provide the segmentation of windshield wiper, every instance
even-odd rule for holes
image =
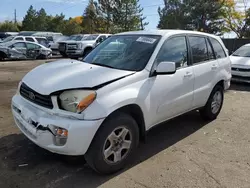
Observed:
[[[109,68],[113,68],[114,70],[114,67],[108,65],[97,63],[91,63],[91,64],[100,66]]]

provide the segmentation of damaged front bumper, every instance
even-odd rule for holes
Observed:
[[[14,118],[16,124],[23,133],[33,142],[39,146],[45,149],[55,153],[67,155],[84,155],[88,149],[95,134],[98,129],[103,121],[103,119],[99,120],[88,121],[76,119],[53,113],[53,109],[48,112],[48,109],[44,109],[42,107],[38,107],[28,101],[17,94],[12,99],[12,111]],[[61,143],[56,134],[55,130],[58,130],[57,128],[60,128],[60,130],[67,130],[67,134],[63,137]]]

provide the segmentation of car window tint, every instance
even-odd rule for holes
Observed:
[[[32,38],[28,37],[24,38],[26,39],[26,41],[34,42],[36,41]]]
[[[17,43],[16,43],[12,45],[14,48],[26,48],[26,47],[25,43],[21,42]]]
[[[175,62],[176,64],[176,68],[187,66],[187,48],[186,39],[183,35],[183,37],[175,37],[167,40],[163,45],[158,55],[156,60],[158,65],[161,62],[165,61],[170,62]]]
[[[211,44],[208,40],[207,38],[206,41],[207,45],[208,53],[209,60],[215,59],[215,57],[212,49]]]
[[[35,44],[29,43],[27,43],[27,48],[30,49],[36,49],[40,48],[40,46]]]
[[[48,41],[46,39],[42,38],[37,38],[35,39],[39,42],[37,43],[44,45],[42,46],[46,46],[48,43]]]
[[[209,59],[208,56],[208,52],[205,38],[203,37],[189,37],[189,40],[192,53],[193,61],[194,64],[206,61]]]
[[[17,37],[13,40],[23,40],[21,41],[25,40],[21,37]]]
[[[226,54],[224,50],[221,45],[216,39],[210,38],[210,40],[212,44],[215,54],[215,55],[217,59],[221,58],[225,58],[226,56]]]

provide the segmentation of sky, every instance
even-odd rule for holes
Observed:
[[[21,22],[26,13],[30,5],[33,5],[34,8],[38,10],[42,8],[44,8],[48,14],[54,15],[62,13],[68,18],[69,17],[73,17],[77,16],[82,15],[86,6],[87,6],[88,0],[0,0],[1,1],[0,6],[0,21],[9,20],[14,20],[14,11],[16,8],[17,16],[17,20]],[[150,23],[149,24],[146,28],[147,29],[154,29],[157,27],[159,20],[158,12],[157,11],[159,6],[163,6],[164,2],[164,0],[140,0],[140,4],[144,9],[143,15],[147,17],[146,21]]]

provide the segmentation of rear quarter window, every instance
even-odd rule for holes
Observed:
[[[210,40],[213,47],[216,58],[218,59],[227,57],[226,53],[223,48],[221,44],[220,45],[219,41],[213,38],[208,39]]]

